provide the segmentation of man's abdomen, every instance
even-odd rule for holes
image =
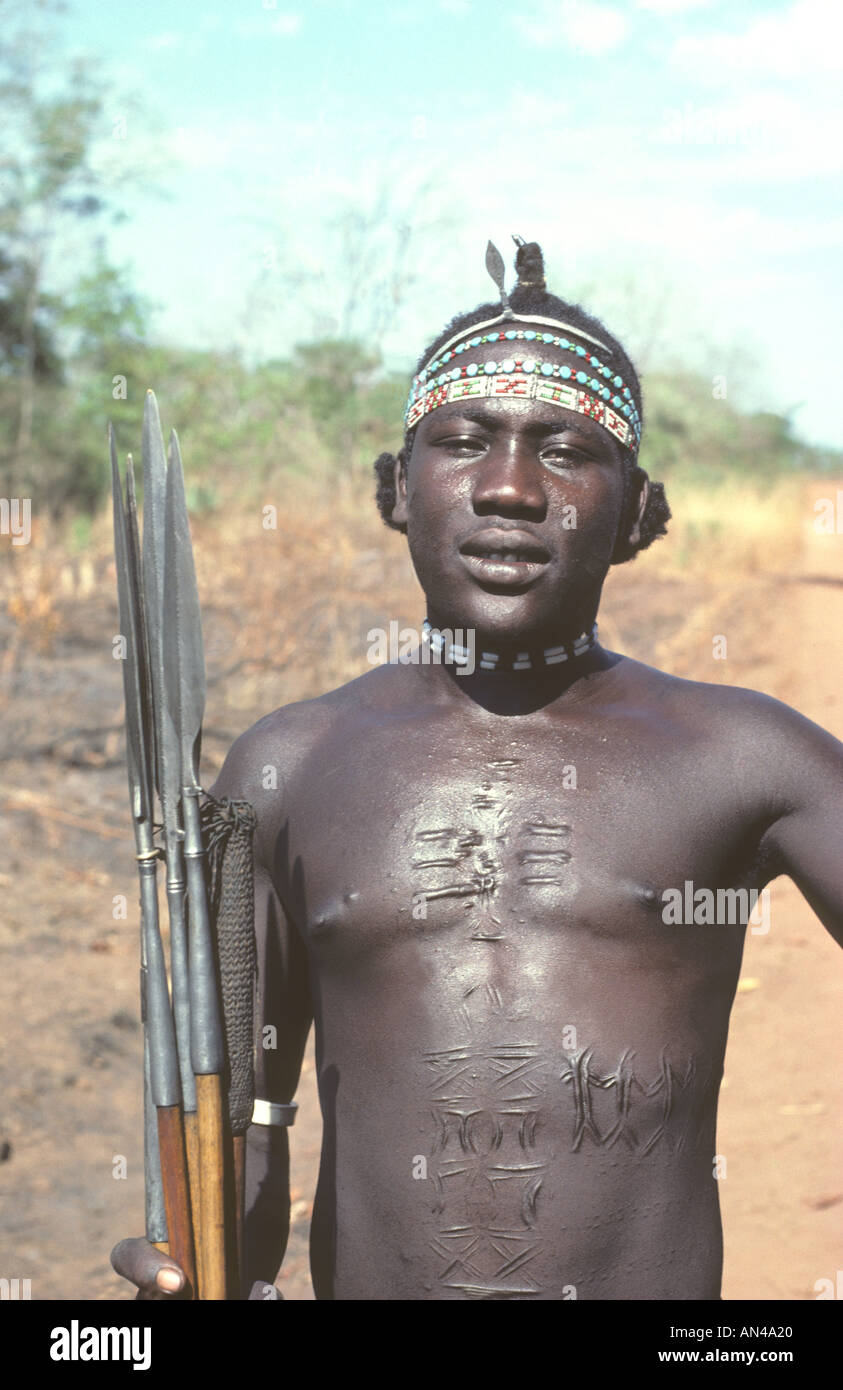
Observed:
[[[314,1223],[314,1274],[318,1297],[346,1299],[675,1299],[718,1298],[722,1255],[714,1144],[721,1055],[690,1047],[690,1038],[660,1049],[583,1045],[555,1034],[552,1046],[542,1023],[524,1020],[517,1030],[495,1020],[427,1047],[415,1040],[416,1010],[408,1009],[404,1034],[382,1055],[376,1045],[327,1069],[326,1144]]]

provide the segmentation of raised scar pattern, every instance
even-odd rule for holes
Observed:
[[[539,1114],[534,1102],[541,1097],[543,1085],[537,1074],[544,1062],[534,1044],[504,1042],[485,1054],[464,1046],[427,1053],[423,1059],[429,1074],[428,1095],[436,1132],[430,1157],[437,1160],[431,1175],[435,1194],[434,1211],[444,1222],[429,1245],[437,1260],[437,1277],[442,1287],[459,1291],[468,1299],[530,1298],[542,1292],[530,1268],[542,1248],[536,1210],[548,1160],[536,1148]]]
[[[420,890],[427,902],[459,897],[471,900],[470,939],[494,942],[503,939],[502,925],[495,906],[505,877],[503,853],[512,838],[511,815],[500,793],[493,790],[492,783],[484,783],[481,791],[472,800],[469,808],[473,824],[462,827],[453,825],[426,827],[415,832],[416,853],[412,863],[413,871],[425,877]],[[521,843],[513,858],[522,871],[517,881],[520,886],[563,885],[566,880],[564,871],[571,858],[571,828],[565,823],[532,819],[524,823],[517,835]],[[514,765],[514,760],[502,760],[489,766],[507,769]],[[451,877],[443,884],[438,870]]]
[[[460,827],[451,825],[428,827],[415,832],[416,856],[412,862],[413,869],[424,877],[421,890],[427,902],[451,898],[469,899],[471,937],[481,940],[500,940],[500,924],[493,907],[493,900],[498,888],[501,871],[500,844],[506,840],[508,814],[502,802],[492,797],[482,795],[473,799],[471,806],[472,824]],[[453,875],[443,883],[437,880],[437,870]]]
[[[556,824],[532,821],[525,824],[521,834],[539,840],[539,845],[520,851],[518,855],[518,863],[529,870],[518,880],[521,885],[552,884],[561,885],[565,881],[563,875],[551,871],[564,869],[572,857],[570,849],[571,831],[569,825],[562,823]],[[539,873],[537,869],[544,869],[549,872]],[[531,873],[528,866],[534,866]]]
[[[717,1079],[711,1068],[700,1078],[695,1060],[691,1057],[682,1070],[676,1070],[663,1049],[658,1073],[648,1081],[635,1074],[634,1051],[627,1049],[622,1055],[614,1071],[600,1072],[593,1064],[593,1049],[587,1048],[572,1055],[559,1075],[564,1085],[569,1086],[574,1106],[573,1150],[579,1150],[586,1136],[598,1147],[612,1148],[621,1139],[632,1152],[644,1155],[649,1154],[664,1137],[671,1122],[673,1134],[672,1151],[679,1152],[684,1148],[701,1101],[711,1094]],[[596,1092],[611,1092],[614,1100],[611,1121],[602,1130],[594,1114]],[[633,1108],[635,1095],[648,1101],[658,1098],[659,1104],[655,1115],[641,1114],[641,1104]]]
[[[650,1154],[659,1145],[677,1153],[691,1142],[699,1144],[720,1073],[712,1066],[701,1069],[693,1057],[676,1066],[664,1048],[657,1069],[648,1075],[636,1068],[634,1050],[625,1049],[614,1068],[599,1068],[589,1047],[554,1065],[531,1043],[502,1043],[485,1052],[467,1046],[429,1052],[423,1057],[429,1076],[427,1094],[436,1133],[430,1147],[435,1213],[444,1222],[429,1246],[438,1259],[437,1277],[444,1288],[458,1289],[468,1298],[529,1298],[542,1293],[530,1267],[541,1250],[542,1232],[537,1218],[546,1169],[553,1156],[540,1139],[550,1105],[564,1104],[571,1120],[570,1149],[579,1153],[587,1140],[598,1148],[610,1148],[620,1142],[639,1157]],[[606,1095],[613,1099],[611,1120],[601,1125],[595,1113],[595,1096]]]

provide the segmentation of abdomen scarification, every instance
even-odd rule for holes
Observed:
[[[544,1085],[540,1075],[542,1060],[535,1045],[503,1044],[484,1054],[460,1047],[426,1054],[424,1059],[429,1073],[429,1096],[435,1132],[431,1147],[432,1177],[436,1195],[434,1211],[441,1224],[430,1245],[437,1262],[436,1276],[442,1287],[461,1291],[466,1297],[481,1299],[529,1298],[542,1292],[530,1269],[542,1245],[537,1223],[537,1205],[548,1158],[537,1142],[539,1111]]]
[[[431,1125],[429,1156],[437,1230],[430,1242],[438,1285],[477,1299],[531,1298],[543,1294],[536,1272],[546,1236],[542,1224],[543,1191],[549,1174],[564,1163],[564,1155],[620,1147],[636,1157],[646,1157],[658,1149],[674,1154],[699,1146],[709,1126],[721,1069],[689,1057],[674,1063],[665,1047],[655,1068],[642,1067],[632,1049],[625,1049],[615,1066],[598,1063],[590,1047],[553,1060],[534,1042],[504,1042],[482,1049],[470,1043],[424,1054]]]
[[[578,1150],[588,1141],[599,1147],[610,1148],[621,1142],[634,1153],[646,1155],[662,1142],[674,1153],[698,1142],[710,1114],[706,1101],[715,1097],[719,1076],[711,1067],[701,1070],[693,1058],[676,1068],[663,1050],[658,1069],[648,1076],[645,1070],[636,1064],[634,1051],[626,1049],[614,1070],[602,1071],[594,1062],[592,1049],[586,1048],[572,1055],[568,1064],[561,1070],[560,1079],[569,1090],[574,1112],[572,1149]],[[598,1098],[603,1094],[610,1102],[598,1111]]]

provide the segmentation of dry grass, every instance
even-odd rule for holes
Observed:
[[[308,480],[279,475],[249,501],[232,495],[225,507],[192,519],[213,708],[230,729],[270,708],[328,690],[366,671],[366,631],[387,622],[419,623],[424,601],[412,571],[404,538],[385,529],[377,515],[368,486],[344,479],[330,492]],[[716,487],[684,482],[667,486],[674,517],[668,535],[632,566],[623,566],[610,577],[604,640],[621,647],[625,638],[622,594],[649,602],[661,585],[681,608],[681,591],[696,593],[694,611],[678,614],[668,637],[646,654],[668,663],[689,644],[685,638],[712,625],[728,598],[754,578],[788,568],[798,559],[804,533],[797,521],[806,507],[804,477],[762,489],[742,481]],[[82,547],[78,530],[35,527],[31,546],[16,549],[0,580],[0,616],[9,633],[2,669],[7,674],[23,645],[47,659],[72,609],[94,594],[113,607],[116,632],[116,587],[111,548],[111,515],[106,509],[86,528]],[[711,615],[705,614],[699,593],[710,594]]]
[[[738,480],[713,487],[702,482],[675,481],[668,486],[667,493],[673,514],[668,537],[657,544],[648,560],[659,573],[711,573],[723,569],[740,574],[755,574],[769,571],[774,556],[776,566],[785,567],[799,557],[802,545],[802,531],[794,522],[804,508],[805,477],[779,480],[765,488],[756,483]]]

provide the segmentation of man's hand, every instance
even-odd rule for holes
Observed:
[[[187,1289],[187,1280],[184,1272],[175,1260],[161,1252],[147,1240],[141,1237],[124,1239],[115,1246],[111,1253],[111,1265],[117,1273],[138,1288],[137,1299],[149,1301],[177,1299],[184,1296]]]

